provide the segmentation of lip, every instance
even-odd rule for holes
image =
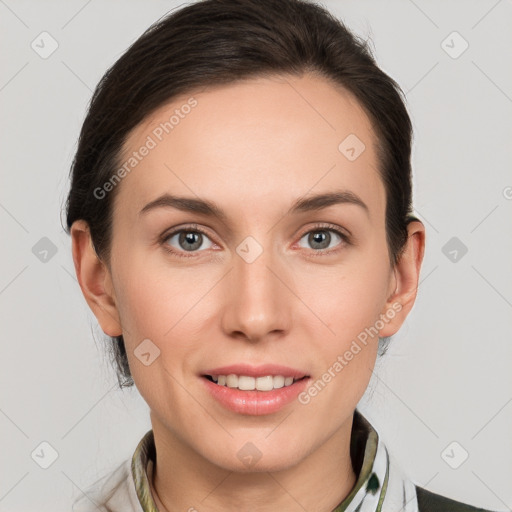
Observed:
[[[202,375],[208,375],[213,376],[234,374],[255,377],[261,377],[270,375],[274,376],[279,375],[286,377],[291,377],[298,379],[308,375],[308,373],[300,370],[280,365],[270,364],[265,364],[257,366],[253,366],[246,364],[235,364],[216,368],[205,371]]]
[[[307,386],[312,378],[306,378],[299,380],[288,386],[270,391],[257,391],[259,390],[246,391],[219,385],[202,375],[200,378],[203,382],[208,392],[224,407],[238,414],[257,416],[265,415],[275,413],[296,399],[298,394],[302,392]],[[259,372],[257,375],[250,375],[248,376],[264,376]],[[262,372],[259,368],[256,371],[253,366],[253,371]],[[247,375],[249,374],[243,372],[238,375]],[[267,373],[264,375],[272,375],[272,373]],[[226,368],[220,368],[223,372]],[[233,370],[228,373],[236,373]],[[275,373],[279,376],[283,373]]]

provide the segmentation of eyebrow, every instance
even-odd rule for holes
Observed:
[[[228,225],[228,217],[224,211],[212,201],[190,197],[176,196],[165,193],[147,204],[140,210],[139,216],[157,208],[170,207],[186,212],[201,214],[205,216],[217,218],[224,223]],[[338,204],[352,204],[361,207],[369,217],[369,211],[368,207],[358,195],[348,190],[340,190],[332,192],[318,194],[296,200],[288,211],[287,215],[313,211],[317,211]]]

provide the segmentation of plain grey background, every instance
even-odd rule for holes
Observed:
[[[458,500],[498,510],[512,509],[512,268],[512,66],[512,4],[511,0],[451,1],[336,1],[322,2],[358,34],[372,39],[378,64],[403,87],[415,130],[413,155],[415,211],[427,228],[427,245],[417,303],[386,356],[378,362],[372,382],[360,406],[407,474],[419,485]],[[0,285],[1,358],[0,385],[0,511],[65,511],[86,486],[131,456],[140,438],[150,427],[148,408],[135,389],[120,391],[113,371],[104,356],[102,333],[87,306],[75,278],[68,235],[62,230],[60,216],[68,189],[68,173],[85,110],[93,90],[105,71],[147,27],[181,2],[167,1],[26,1],[0,0],[1,71],[0,100],[2,134],[0,208],[2,243]]]

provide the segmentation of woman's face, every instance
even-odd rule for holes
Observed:
[[[369,382],[379,346],[375,326],[383,337],[396,332],[400,322],[389,299],[397,283],[389,261],[385,227],[385,189],[379,177],[374,134],[367,116],[352,96],[313,74],[299,78],[256,79],[182,97],[159,109],[129,135],[122,160],[130,170],[119,184],[114,206],[111,263],[113,295],[135,384],[150,408],[153,428],[213,463],[229,470],[244,471],[251,457],[258,460],[255,471],[279,470],[293,466],[351,423],[353,412]],[[273,375],[271,382],[279,387],[280,377],[291,373],[308,378],[275,391],[242,391],[217,384],[204,377],[222,367],[245,364],[245,368],[221,370],[249,376]],[[350,200],[310,202],[314,196],[335,193]],[[179,204],[168,199],[152,203],[165,195],[190,199]],[[208,201],[220,215],[205,207],[191,208]],[[244,378],[239,385],[254,383]]]

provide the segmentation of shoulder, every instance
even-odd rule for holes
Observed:
[[[121,512],[143,512],[137,497],[131,471],[131,460],[126,460],[113,471],[96,481],[86,489],[81,494],[74,502],[72,508],[72,512],[95,512],[99,511],[104,512],[110,511]]]
[[[416,491],[418,502],[419,512],[494,512],[489,510],[472,506],[446,497],[436,494],[418,486],[416,486]]]

